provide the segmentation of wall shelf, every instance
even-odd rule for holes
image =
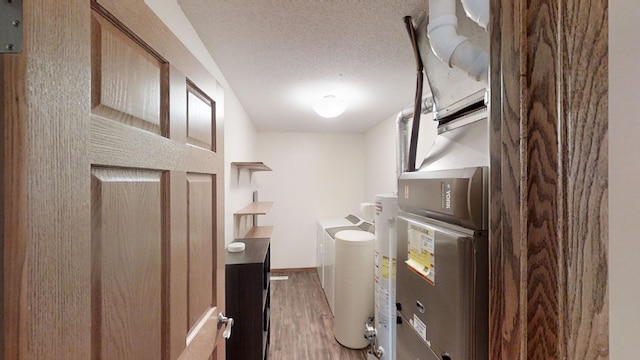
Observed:
[[[262,162],[232,162],[231,165],[237,167],[238,171],[238,183],[239,179],[241,170],[247,170],[249,173],[250,182],[253,172],[264,171],[271,171],[273,170]]]
[[[250,228],[248,232],[244,235],[244,238],[248,239],[249,238],[271,238],[273,230],[273,226],[255,226],[251,228]]]
[[[234,215],[263,215],[267,213],[270,209],[274,202],[268,201],[259,201],[257,202],[253,202],[250,204],[234,213]]]
[[[254,222],[249,223],[248,218],[254,215],[263,215],[267,213],[273,204],[271,201],[258,201],[250,204],[234,213],[234,239],[261,238],[270,238],[273,230],[273,226],[256,226]]]
[[[240,169],[246,169],[253,172],[256,171],[272,171],[272,169],[270,168],[262,162],[232,162],[231,164],[239,168]]]

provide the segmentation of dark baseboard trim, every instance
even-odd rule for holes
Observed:
[[[316,271],[316,267],[310,267],[308,268],[292,268],[276,269],[272,268],[271,271],[272,275],[275,273],[296,272],[311,272]]]

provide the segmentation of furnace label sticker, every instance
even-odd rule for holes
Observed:
[[[406,262],[408,268],[420,276],[432,285],[435,285],[435,231],[419,223],[409,222],[407,231],[408,237],[408,259]]]
[[[427,341],[426,326],[424,322],[422,322],[420,318],[415,314],[414,313],[413,319],[409,321],[413,327],[423,340]]]

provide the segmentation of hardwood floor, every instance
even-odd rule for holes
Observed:
[[[288,276],[288,280],[271,280],[271,343],[269,353],[269,360],[304,360],[367,360],[366,350],[354,350],[343,347],[336,341],[333,335],[333,317],[323,292],[316,272],[307,271],[299,272],[277,272],[273,271],[272,276]]]

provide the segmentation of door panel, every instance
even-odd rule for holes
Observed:
[[[193,174],[187,174],[188,190],[188,238],[189,246],[188,271],[189,275],[188,282],[188,328],[192,329],[213,305],[213,248],[211,240],[213,235],[212,227],[213,209],[212,205],[213,193],[213,183],[211,175]]]
[[[93,15],[92,20],[92,101],[93,113],[108,118],[160,134],[160,106],[162,62],[101,16]]]
[[[154,335],[149,334],[150,344],[138,344],[142,350],[146,345],[154,348],[147,351],[118,354],[117,358],[127,359],[148,358],[175,359],[191,347],[195,347],[195,359],[209,357],[215,349],[218,334],[217,323],[218,303],[216,287],[220,241],[217,214],[220,199],[216,199],[217,189],[217,174],[221,174],[222,160],[221,154],[214,152],[216,128],[215,100],[197,85],[208,81],[197,77],[188,80],[186,75],[192,70],[177,68],[139,34],[134,34],[125,23],[129,14],[121,18],[94,4],[92,73],[97,74],[93,82],[93,98],[92,135],[92,159],[95,166],[146,169],[165,174],[158,186],[161,224],[157,227],[164,240],[156,244],[163,264],[156,275],[160,282],[159,302],[154,311],[161,321],[156,325],[145,325]],[[145,322],[140,311],[123,320],[116,314],[110,314],[109,321],[120,321],[132,329]],[[123,234],[123,241],[141,243],[145,240],[131,234]],[[118,337],[113,339],[115,348],[127,347],[126,337]],[[104,334],[94,335],[93,341],[104,341]],[[157,339],[159,346],[152,345]],[[133,198],[139,203],[143,199]],[[144,227],[139,221],[137,227]]]
[[[206,149],[215,151],[215,121],[215,110],[213,106],[214,103],[202,91],[197,89],[194,85],[190,83],[188,89],[188,102],[187,123],[188,141],[189,143]]]
[[[162,172],[116,169],[98,169],[92,169],[92,331],[94,359],[159,359],[161,354],[162,284],[162,249],[163,239]]]

